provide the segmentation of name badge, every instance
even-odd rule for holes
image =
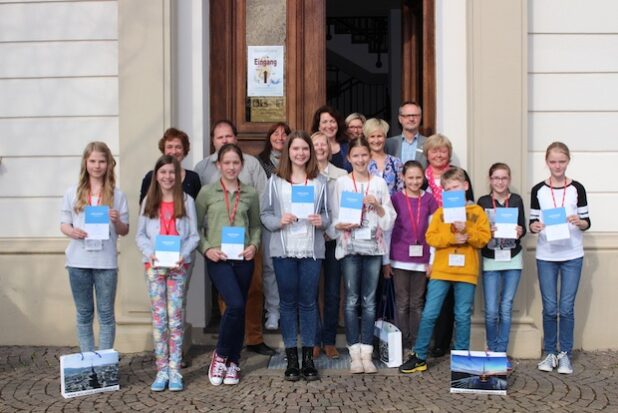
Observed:
[[[423,246],[421,245],[409,245],[409,256],[412,257],[422,257],[423,255]]]
[[[510,261],[511,259],[511,250],[509,249],[496,249],[495,251],[494,249],[495,257],[495,261]]]
[[[354,234],[354,238],[358,240],[370,240],[371,238],[371,231],[370,227],[360,227],[362,228],[355,229],[353,233]]]
[[[84,240],[84,247],[86,251],[98,251],[102,250],[103,244],[101,239],[88,239],[88,238]]]
[[[449,254],[449,266],[456,267],[463,267],[465,264],[465,255],[459,254]]]

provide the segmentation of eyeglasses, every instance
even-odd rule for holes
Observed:
[[[364,127],[362,126],[348,126],[349,129],[361,129]]]
[[[399,116],[403,117],[404,118],[420,118],[421,116],[421,114],[400,114]]]
[[[509,179],[509,177],[491,177],[490,179],[493,181],[508,181]]]

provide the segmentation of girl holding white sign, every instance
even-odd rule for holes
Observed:
[[[277,173],[270,178],[267,191],[262,194],[261,203],[261,219],[264,227],[271,232],[270,249],[269,253],[272,258],[280,297],[280,326],[286,351],[287,363],[284,378],[290,381],[298,381],[302,375],[307,381],[319,379],[317,370],[314,365],[312,354],[315,343],[317,310],[316,301],[321,263],[325,256],[324,230],[330,224],[327,209],[328,190],[326,177],[320,174],[312,141],[305,131],[295,131],[290,134],[285,146]],[[302,369],[299,368],[297,345],[297,333],[300,329],[302,348]],[[301,326],[298,330],[297,320]]]
[[[376,310],[376,291],[384,254],[388,253],[384,235],[392,228],[397,214],[392,205],[388,187],[383,178],[371,175],[368,170],[371,153],[370,145],[364,137],[350,140],[348,158],[353,168],[352,172],[337,179],[333,205],[333,222],[329,231],[337,239],[336,258],[341,260],[345,289],[345,324],[346,338],[351,359],[351,373],[373,373],[377,371],[372,361],[374,325]],[[357,317],[361,308],[361,320]]]
[[[485,210],[491,224],[492,238],[486,246],[482,248],[481,252],[483,259],[483,280],[486,334],[486,344],[489,351],[498,352],[507,352],[511,323],[512,305],[518,286],[523,266],[523,255],[520,240],[526,234],[524,206],[522,198],[518,194],[510,192],[511,172],[509,166],[503,163],[494,163],[489,170],[490,194],[480,197],[477,203]]]
[[[590,225],[586,191],[581,183],[566,177],[566,170],[570,161],[570,153],[568,148],[563,142],[553,142],[547,147],[545,159],[550,172],[550,177],[534,186],[531,192],[530,233],[539,234],[537,243],[536,254],[538,276],[543,306],[544,356],[537,369],[550,372],[557,367],[558,373],[571,374],[573,370],[570,360],[573,343],[574,317],[574,304],[581,274],[584,253],[583,242],[583,231],[589,229]],[[561,229],[566,226],[566,235]],[[560,292],[558,297],[558,283]]]
[[[228,384],[233,385],[239,382],[239,361],[245,333],[245,306],[254,268],[254,258],[260,244],[261,229],[259,213],[259,200],[257,192],[253,187],[242,183],[238,177],[244,165],[244,157],[239,147],[232,143],[221,146],[217,155],[217,164],[221,177],[219,181],[203,187],[198,195],[196,202],[200,226],[200,241],[199,250],[206,258],[207,271],[211,280],[227,305],[221,317],[217,346],[213,352],[209,370],[209,379],[212,385]]]
[[[182,356],[182,347],[184,332],[183,319],[185,294],[186,272],[191,261],[191,253],[195,248],[199,240],[194,202],[192,197],[182,192],[181,168],[177,159],[169,155],[163,155],[156,161],[150,186],[142,205],[136,237],[138,249],[142,252],[149,295],[151,302],[155,359],[157,374],[151,387],[151,391],[163,391],[167,386],[171,392],[183,390],[182,377],[179,372]]]
[[[68,189],[64,195],[61,212],[61,232],[71,239],[66,251],[66,267],[68,271],[72,293],[77,312],[77,333],[81,353],[96,350],[93,330],[94,306],[93,289],[96,296],[96,301],[99,323],[99,350],[113,348],[115,336],[115,324],[114,305],[117,282],[117,238],[127,234],[129,230],[129,216],[127,200],[123,192],[115,186],[114,168],[116,163],[107,145],[102,142],[90,142],[84,150],[82,158],[78,184]],[[92,239],[86,230],[87,221],[86,214],[90,212],[96,212],[97,208],[109,215],[104,219],[108,228],[104,232],[108,236]]]

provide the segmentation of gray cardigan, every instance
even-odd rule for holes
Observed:
[[[186,213],[186,216],[175,220],[176,229],[180,236],[181,244],[180,256],[186,264],[191,262],[191,253],[197,247],[199,240],[199,235],[197,231],[197,223],[195,205],[193,198],[183,193]],[[144,215],[143,212],[146,202],[143,202],[138,221],[138,227],[136,235],[136,243],[143,256],[143,262],[149,262],[151,257],[154,253],[156,236],[160,234],[160,217],[150,218]]]
[[[280,221],[283,213],[281,210],[281,203],[279,197],[281,190],[282,179],[276,175],[272,175],[268,182],[267,190],[262,193],[260,202],[261,210],[261,219],[262,223],[267,230],[271,232],[270,237],[270,250],[269,252],[271,257],[285,257],[285,249],[283,245],[284,240]],[[322,219],[322,228],[313,227],[314,235],[314,241],[313,258],[318,259],[323,259],[325,255],[325,249],[324,230],[329,227],[330,221],[328,206],[327,178],[320,174],[312,181],[318,198],[315,202],[314,209],[315,213],[321,215]]]

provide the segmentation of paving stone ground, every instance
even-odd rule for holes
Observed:
[[[573,375],[540,372],[536,368],[536,360],[515,360],[514,370],[509,379],[509,396],[492,396],[449,393],[449,357],[429,361],[430,369],[422,374],[400,375],[395,369],[381,370],[377,375],[353,375],[341,370],[323,370],[321,381],[289,383],[283,380],[282,370],[266,369],[268,358],[262,356],[243,354],[242,381],[238,386],[213,386],[209,384],[206,371],[209,360],[208,348],[194,348],[193,353],[193,365],[183,372],[187,390],[177,393],[153,393],[148,389],[155,375],[152,353],[123,354],[121,360],[121,387],[119,391],[64,400],[60,393],[59,374],[59,355],[75,352],[76,348],[44,347],[0,347],[0,412],[253,412],[257,413],[298,412],[465,412],[469,413],[492,412],[618,412],[618,352],[576,352],[573,362],[575,371]]]

